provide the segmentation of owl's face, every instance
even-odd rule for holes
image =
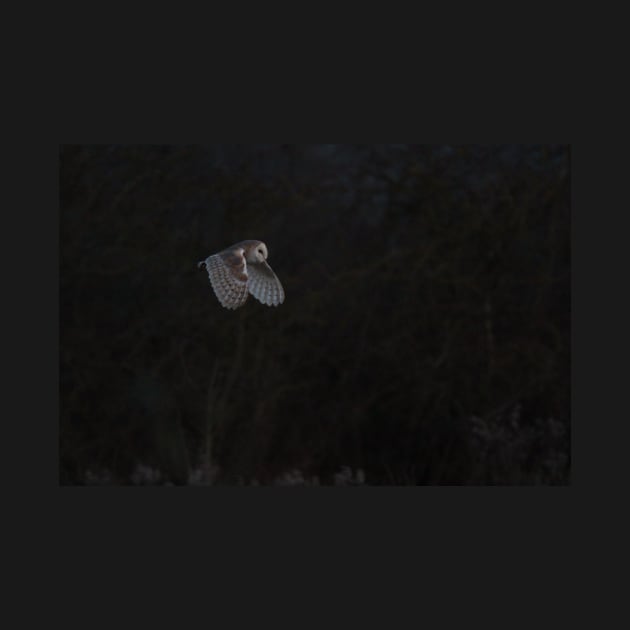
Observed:
[[[245,252],[246,259],[250,262],[256,262],[261,263],[267,259],[268,253],[266,245],[262,242],[258,242],[257,244],[248,251]]]

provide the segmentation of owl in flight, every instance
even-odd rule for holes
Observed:
[[[283,288],[279,280],[267,262],[268,251],[265,243],[257,240],[244,240],[210,256],[206,259],[198,263],[199,267],[205,265],[213,289],[221,305],[229,309],[235,309],[245,304],[249,292],[262,303],[271,306],[276,306],[283,303],[285,297]]]

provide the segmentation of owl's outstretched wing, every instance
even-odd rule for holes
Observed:
[[[241,306],[246,302],[248,295],[248,281],[247,266],[242,249],[225,251],[208,257],[205,261],[200,262],[198,266],[205,265],[214,291],[221,305],[229,309],[235,309]]]
[[[247,285],[250,293],[258,300],[262,303],[269,306],[276,306],[283,303],[285,296],[283,288],[279,280],[267,262],[264,261],[260,263],[250,263],[247,267],[248,280]]]

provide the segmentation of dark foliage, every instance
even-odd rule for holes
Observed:
[[[343,466],[360,471],[359,484],[569,484],[570,456],[570,165],[567,145],[436,146],[410,145],[277,145],[117,146],[62,146],[60,155],[61,313],[60,483],[85,483],[99,478],[110,483],[133,483],[140,464],[160,473],[160,483],[278,483],[290,473],[321,484],[335,483]],[[197,260],[248,237],[265,241],[287,296],[283,306],[268,309],[251,298],[241,310],[221,309]]]

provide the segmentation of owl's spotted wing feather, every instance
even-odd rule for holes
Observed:
[[[250,293],[263,304],[271,306],[276,306],[283,303],[285,295],[283,288],[279,280],[269,265],[264,261],[260,263],[250,263],[247,267],[248,282],[247,285]]]
[[[210,256],[199,265],[205,264],[212,287],[220,303],[228,309],[236,309],[244,304],[248,296],[248,282],[247,267],[242,248],[235,250],[229,250]]]

